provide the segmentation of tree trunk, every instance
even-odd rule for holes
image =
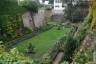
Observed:
[[[34,16],[35,15],[32,11],[31,13],[31,16],[32,20],[30,20],[30,21],[32,25],[33,31],[35,29],[35,25]]]

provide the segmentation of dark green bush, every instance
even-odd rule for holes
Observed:
[[[74,6],[70,3],[70,5],[69,3],[65,10],[65,14],[66,13],[64,17],[65,19],[70,21],[73,22],[78,22],[83,21],[83,20],[85,16],[83,16],[82,9],[82,8]],[[87,15],[87,14],[86,13],[86,15]]]
[[[79,28],[77,26],[73,24],[71,27],[70,31],[74,36],[74,34],[77,30]]]
[[[31,54],[35,54],[36,50],[35,52],[35,46],[30,43],[29,43],[28,47],[26,51],[27,53]]]
[[[32,32],[32,30],[26,27],[24,27],[23,32],[25,34],[33,33]]]
[[[70,33],[68,36],[67,34],[66,40],[64,46],[64,60],[69,61],[73,60],[72,59],[72,57],[76,48],[77,48],[77,42],[76,41]]]
[[[53,27],[50,25],[46,25],[48,26],[41,26],[36,30],[43,32],[41,31],[45,31]]]
[[[78,43],[78,47],[80,45],[82,40],[84,40],[84,37],[85,39],[87,29],[85,27],[81,27],[79,30],[79,31],[75,37],[74,37],[77,41]]]
[[[0,36],[0,41],[6,41],[6,38],[2,36]]]

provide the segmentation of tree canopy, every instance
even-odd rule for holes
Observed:
[[[0,3],[0,15],[5,15],[16,14],[24,12],[26,9],[22,7],[18,6],[18,4],[17,0],[1,0]]]
[[[35,1],[28,0],[24,2],[26,3],[23,4],[23,8],[24,7],[28,10],[34,13],[38,12],[38,3]]]

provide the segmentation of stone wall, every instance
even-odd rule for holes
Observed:
[[[52,10],[48,10],[40,9],[37,11],[39,12],[34,15],[34,19],[35,27],[38,27],[43,25],[46,19],[50,18],[52,15]],[[23,22],[25,27],[32,27],[32,22],[31,24],[32,20],[31,16],[29,12],[27,12],[22,15]]]
[[[29,12],[27,12],[22,15],[22,16],[24,27],[33,27],[31,25],[31,21],[32,19]]]
[[[42,26],[44,23],[45,15],[44,17],[45,13],[44,14],[45,10],[41,9],[37,12],[39,13],[36,13],[34,17],[35,25],[37,27]]]
[[[50,19],[54,12],[52,11],[54,10],[45,10],[45,20],[46,20]]]

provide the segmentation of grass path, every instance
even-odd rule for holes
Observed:
[[[56,30],[58,29],[55,27],[51,29],[50,30],[39,35],[24,41],[20,43],[15,46],[20,52],[26,52],[24,50],[28,47],[29,43],[31,43],[35,46],[36,50],[36,54],[32,54],[32,56],[39,56],[37,55],[41,54],[45,52],[54,45],[59,38],[68,32],[68,28],[64,28],[60,30]]]

